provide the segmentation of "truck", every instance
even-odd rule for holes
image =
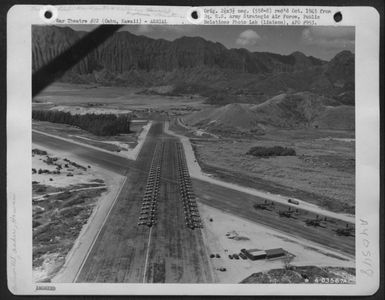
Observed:
[[[288,202],[292,204],[299,205],[299,201],[289,198],[288,201]]]

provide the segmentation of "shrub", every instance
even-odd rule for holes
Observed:
[[[65,200],[71,197],[71,193],[67,191],[66,191],[62,193],[57,195],[57,197],[56,195],[57,200]]]
[[[250,155],[252,155],[258,157],[283,156],[295,156],[296,154],[295,150],[291,148],[284,147],[278,146],[269,147],[255,146],[257,147],[253,147],[245,154]]]
[[[84,198],[86,197],[77,197],[77,198],[70,200],[66,201],[63,205],[63,209],[64,208],[80,204],[84,203],[86,199]]]
[[[33,228],[40,226],[41,224],[39,221],[33,220]]]
[[[36,149],[32,149],[32,154],[43,155],[47,155],[47,152],[46,151],[35,148]]]
[[[75,217],[80,214],[83,209],[82,207],[67,207],[69,208],[65,208],[61,210],[60,211],[60,216],[63,218]]]

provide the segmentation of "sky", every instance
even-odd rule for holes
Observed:
[[[355,47],[355,34],[354,27],[328,26],[251,26],[244,26],[238,25],[234,26],[218,25],[127,25],[120,30],[125,30],[137,35],[143,35],[152,38],[159,39],[174,40],[183,36],[199,36],[207,40],[220,43],[229,48],[245,48],[253,52],[269,52],[287,55],[296,51],[302,52],[308,56],[313,56],[327,61],[331,59],[338,53],[344,50],[348,50],[354,53]],[[89,31],[96,27],[88,25],[72,25],[73,30],[82,30]]]

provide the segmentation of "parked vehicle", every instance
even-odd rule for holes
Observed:
[[[244,260],[248,259],[247,258],[245,254],[241,253],[240,252],[239,257],[240,257]]]
[[[289,198],[288,201],[290,203],[297,205],[299,205],[299,201]]]

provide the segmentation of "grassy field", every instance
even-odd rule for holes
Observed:
[[[136,93],[140,91],[134,88],[116,87],[107,87],[91,85],[60,83],[54,83],[39,94],[33,99],[37,106],[52,105],[87,105],[88,103],[101,104],[104,108],[137,109],[158,108],[156,109],[168,108],[181,105],[194,105],[203,101],[202,97],[195,96],[191,98],[190,96],[178,96],[144,95]]]
[[[213,174],[223,179],[267,191],[280,194],[299,198],[338,212],[345,212],[354,214],[355,200],[355,151],[354,132],[348,131],[337,131],[310,129],[302,130],[274,130],[263,136],[253,139],[224,139],[214,140],[196,139],[192,140],[194,149],[201,166],[205,172]],[[267,147],[278,146],[294,148],[297,156],[283,156],[260,158],[245,154],[253,146],[262,146]]]

